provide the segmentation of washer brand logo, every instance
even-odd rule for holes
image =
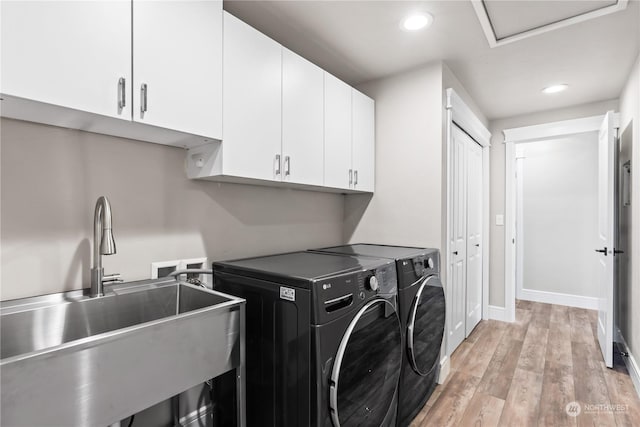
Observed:
[[[323,285],[323,289],[326,290],[331,288],[331,284],[330,283],[326,283],[324,284]]]
[[[282,299],[291,301],[295,301],[295,289],[293,289],[285,287],[280,287],[280,298]]]

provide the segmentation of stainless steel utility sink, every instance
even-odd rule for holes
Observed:
[[[4,302],[0,304],[1,350],[0,364],[1,410],[3,425],[66,425],[107,426],[229,370],[237,369],[239,385],[243,385],[244,353],[244,300],[217,292],[170,280],[159,280],[117,285],[108,288],[105,297],[89,298],[80,291]]]

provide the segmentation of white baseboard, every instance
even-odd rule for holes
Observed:
[[[502,307],[490,305],[488,307],[488,318],[490,319],[502,321],[507,321],[506,318],[506,308]]]
[[[636,361],[634,355],[630,351],[625,339],[619,329],[617,330],[618,342],[622,346],[622,351],[626,352],[629,356],[623,356],[623,359],[628,371],[631,378],[633,384],[638,395],[640,398],[640,370],[639,366]]]
[[[450,372],[450,357],[446,356],[440,360],[440,369],[439,376],[437,380],[438,384],[443,384],[445,381]]]
[[[561,305],[580,308],[596,310],[598,309],[598,299],[594,297],[589,297],[560,293],[551,292],[527,289],[522,289],[520,293],[520,299],[525,300],[544,303]]]

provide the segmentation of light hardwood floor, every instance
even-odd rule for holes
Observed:
[[[606,369],[596,339],[596,311],[518,300],[516,307],[516,322],[482,321],[453,354],[451,360],[451,371],[444,385],[438,385],[430,399],[412,423],[411,427],[470,426],[478,427],[495,426],[515,427],[538,426],[640,426],[640,401],[621,359],[617,356],[615,369]],[[580,404],[581,412],[577,417],[567,415],[566,404],[576,401]],[[596,405],[623,405],[616,408]]]

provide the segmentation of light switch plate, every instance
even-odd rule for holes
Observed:
[[[497,216],[496,214],[495,225],[500,226],[504,226],[504,215],[500,214],[498,214]]]

